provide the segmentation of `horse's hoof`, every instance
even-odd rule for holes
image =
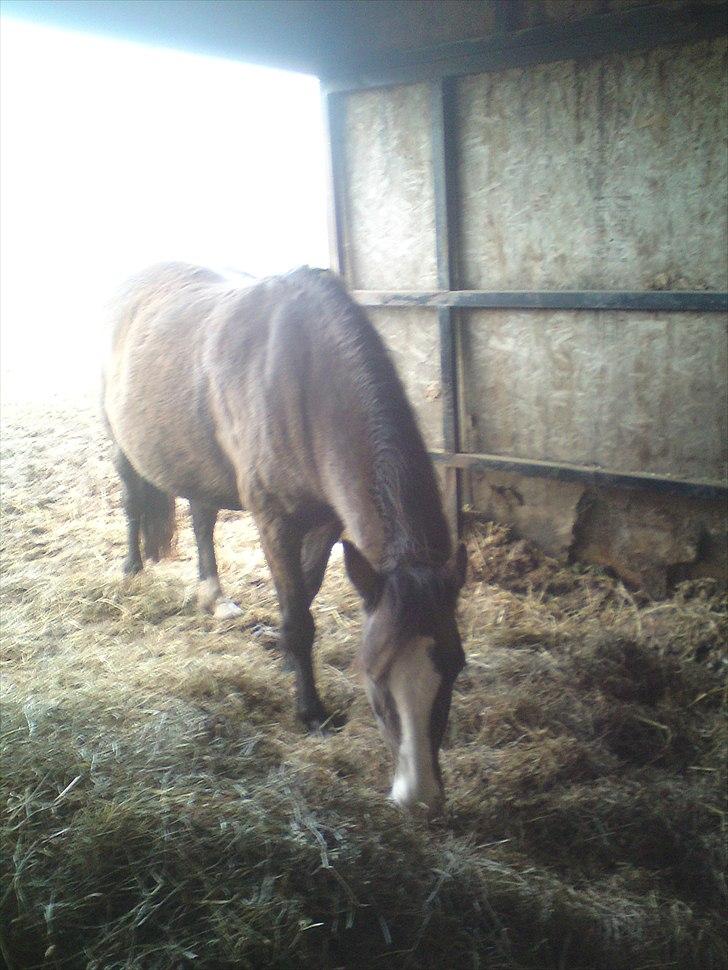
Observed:
[[[226,620],[235,618],[241,615],[242,611],[236,604],[229,600],[220,600],[215,605],[213,613],[214,618],[219,619]]]
[[[347,718],[342,712],[335,712],[329,715],[324,709],[322,709],[313,714],[300,716],[309,734],[327,735],[339,730],[346,724]]]
[[[124,560],[122,567],[122,572],[125,577],[133,576],[139,574],[143,569],[143,564],[140,560],[128,558]]]
[[[264,649],[269,650],[278,650],[280,645],[280,636],[279,632],[276,628],[260,622],[254,622],[249,626],[249,630],[252,637],[259,641]]]

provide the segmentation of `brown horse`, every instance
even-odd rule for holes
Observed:
[[[392,797],[398,804],[435,806],[443,795],[438,755],[446,725],[454,680],[465,663],[455,618],[456,598],[466,575],[466,550],[460,545],[454,555],[434,472],[399,379],[375,329],[332,273],[306,268],[244,288],[203,268],[173,263],[154,268],[130,281],[114,307],[112,348],[105,374],[104,411],[116,448],[116,465],[123,483],[129,543],[125,572],[141,570],[140,534],[148,557],[157,559],[168,550],[174,526],[174,495],[188,498],[198,550],[201,606],[223,616],[237,609],[221,595],[212,533],[219,509],[249,509],[254,517],[282,612],[281,648],[295,671],[298,716],[312,729],[326,724],[327,716],[317,692],[311,658],[315,627],[309,607],[320,588],[333,544],[344,534],[345,568],[363,600],[365,615],[362,657],[369,699],[396,761]]]

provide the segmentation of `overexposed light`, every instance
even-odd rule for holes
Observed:
[[[317,79],[218,59],[62,31],[5,18],[0,23],[0,182],[0,277],[2,337],[0,347],[5,394],[56,390],[97,380],[103,303],[116,286],[134,270],[161,260],[178,259],[265,276],[302,264],[327,265],[324,144]]]

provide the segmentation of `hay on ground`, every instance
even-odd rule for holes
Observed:
[[[726,599],[713,582],[682,584],[671,599],[655,604],[598,570],[560,566],[495,525],[474,527],[469,538],[471,577],[460,612],[469,664],[457,684],[444,762],[450,804],[445,818],[430,824],[407,817],[385,801],[389,761],[352,665],[360,632],[359,605],[335,557],[316,606],[318,675],[326,703],[348,717],[344,729],[328,738],[306,738],[293,717],[290,677],[281,670],[275,647],[276,604],[252,522],[245,516],[222,515],[218,533],[222,578],[243,615],[224,624],[197,613],[194,603],[194,549],[184,512],[176,557],[128,581],[120,578],[125,529],[107,445],[91,406],[62,403],[5,410],[3,475],[2,862],[0,941],[8,968],[112,968],[263,967],[569,968],[718,970],[728,965],[724,923]]]

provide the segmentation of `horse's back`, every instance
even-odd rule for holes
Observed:
[[[306,268],[247,287],[203,269],[174,264],[155,268],[131,282],[116,305],[105,401],[113,436],[139,474],[163,491],[231,508],[268,502],[287,515],[316,516],[327,510],[343,518],[354,505],[362,522],[369,513],[377,443],[375,427],[383,407],[388,408],[408,439],[418,436],[401,388],[377,333],[332,273]]]
[[[209,331],[219,313],[220,294],[231,288],[224,278],[204,268],[175,263],[157,266],[131,279],[114,302],[110,315],[111,347],[105,370],[104,409],[115,440],[140,475],[164,491],[192,498],[207,499],[224,507],[240,506],[234,470],[217,443],[213,416],[209,407],[208,380],[204,360]]]

